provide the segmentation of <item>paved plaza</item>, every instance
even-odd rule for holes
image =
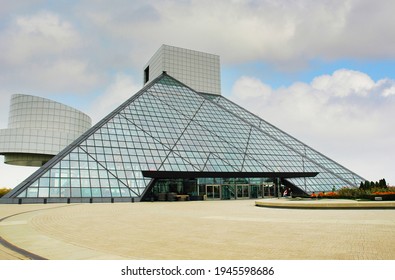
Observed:
[[[0,236],[4,245],[0,245],[0,259],[28,259],[37,257],[60,260],[99,259],[113,260],[120,259],[143,259],[224,260],[243,259],[247,260],[260,259],[283,260],[372,260],[395,260],[395,209],[296,209],[256,207],[255,200],[235,200],[229,201],[154,202],[136,203],[92,204],[68,204],[0,205]]]

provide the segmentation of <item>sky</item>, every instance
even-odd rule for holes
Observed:
[[[130,1],[78,0],[44,1],[40,0],[16,1],[0,0],[0,128],[7,128],[10,97],[15,93],[35,95],[51,99],[76,108],[88,114],[95,123],[143,87],[143,69],[145,64],[160,46],[164,44],[220,55],[222,95],[228,98],[366,179],[374,182],[385,178],[389,184],[395,185],[395,39],[394,1],[348,0],[315,1],[311,0],[245,0],[212,1],[204,0],[138,0]],[[0,155],[0,186],[13,188],[37,169],[3,164],[4,157]]]

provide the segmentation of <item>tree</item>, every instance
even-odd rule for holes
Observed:
[[[388,187],[387,186],[386,180],[384,178],[380,180],[379,183],[379,187],[384,188]]]
[[[0,188],[0,198],[6,194],[12,190],[9,188]]]
[[[380,179],[380,180],[375,182],[373,181],[369,181],[361,182],[360,185],[359,189],[365,190],[369,190],[373,188],[387,188],[387,184],[385,179]]]

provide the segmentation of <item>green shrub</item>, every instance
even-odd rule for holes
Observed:
[[[338,190],[339,197],[344,198],[359,198],[366,195],[368,191],[364,189],[352,188],[340,188],[342,189]]]
[[[395,198],[395,187],[389,187],[387,186],[383,187],[377,186],[372,186],[368,189],[358,188],[349,188],[345,187],[337,191],[339,199],[340,198],[357,199],[367,199],[374,200],[375,197],[379,196],[383,198],[383,200],[394,200]]]

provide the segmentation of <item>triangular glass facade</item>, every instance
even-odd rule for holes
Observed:
[[[287,178],[284,182],[306,193],[332,190],[333,187],[356,186],[364,179],[256,116],[221,96],[198,93],[167,75],[163,74],[115,110],[8,194],[7,198],[22,199],[49,199],[55,201],[97,199],[114,199],[118,201],[134,199],[139,200],[154,179],[144,177],[142,171],[193,172],[218,172],[218,176],[223,172],[236,172],[240,175],[244,172],[318,172],[318,176],[311,178]]]

